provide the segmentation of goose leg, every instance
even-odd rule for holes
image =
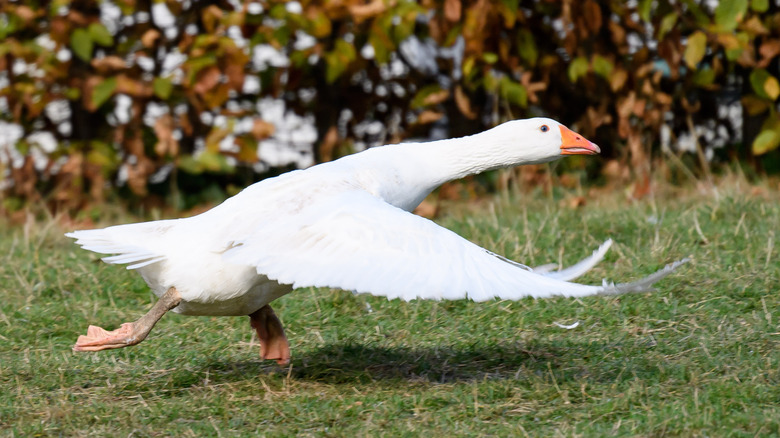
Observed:
[[[273,359],[280,365],[285,365],[289,363],[291,355],[290,354],[289,344],[280,321],[270,306],[266,305],[250,315],[250,324],[256,330],[261,346],[260,357],[267,360]]]
[[[145,339],[151,330],[164,314],[178,305],[182,299],[179,292],[172,286],[155,304],[150,311],[135,322],[123,323],[119,329],[108,331],[96,326],[89,325],[86,335],[79,336],[72,350],[77,352],[86,351],[100,351],[100,350],[121,348],[140,343]]]

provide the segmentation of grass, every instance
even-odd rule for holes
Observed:
[[[483,246],[529,264],[571,263],[587,255],[608,236],[617,241],[607,259],[581,281],[637,279],[676,259],[691,255],[693,261],[659,284],[658,293],[606,298],[471,302],[402,302],[332,290],[302,289],[277,301],[275,308],[285,324],[294,354],[289,369],[258,360],[258,345],[246,318],[215,318],[166,315],[145,342],[136,347],[91,354],[74,354],[69,348],[90,323],[112,328],[143,315],[154,299],[138,275],[97,261],[97,257],[74,246],[52,220],[18,226],[1,225],[0,306],[0,435],[13,436],[479,436],[780,436],[780,265],[778,261],[780,201],[773,189],[744,190],[729,184],[715,194],[673,193],[629,205],[620,195],[599,196],[578,210],[535,196],[496,197],[475,206],[450,205],[439,222]],[[569,331],[556,325],[577,322],[579,326]]]

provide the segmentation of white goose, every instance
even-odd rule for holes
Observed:
[[[608,295],[652,290],[652,284],[669,274],[684,260],[673,264],[637,282],[624,284],[583,285],[568,282],[589,270],[602,259],[612,241],[608,241],[590,257],[569,268],[555,272],[536,271],[484,249],[433,222],[410,213],[434,188],[445,182],[492,169],[552,161],[564,155],[600,153],[599,147],[552,119],[538,118],[508,122],[471,137],[379,147],[333,161],[257,182],[215,208],[194,217],[114,226],[103,229],[77,231],[67,234],[86,250],[113,255],[102,260],[137,270],[160,300],[140,319],[111,332],[92,325],[76,342],[74,351],[95,351],[139,344],[168,310],[188,315],[248,315],[261,343],[261,357],[288,363],[290,352],[284,329],[268,303],[298,288],[312,286],[337,288],[393,298],[409,299],[469,299],[481,301],[497,298],[515,300],[525,297]]]

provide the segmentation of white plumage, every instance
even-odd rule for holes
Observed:
[[[401,299],[468,299],[483,301],[495,298],[515,300],[523,297],[578,296],[644,291],[677,266],[670,266],[642,281],[621,285],[583,285],[567,282],[585,273],[602,259],[612,242],[607,240],[592,256],[560,272],[538,272],[485,250],[431,221],[410,213],[434,188],[447,181],[494,168],[551,161],[565,154],[597,154],[596,146],[551,119],[530,119],[510,122],[471,137],[424,143],[409,143],[375,148],[331,162],[256,183],[213,209],[191,218],[123,225],[69,233],[83,249],[113,255],[102,260],[125,265],[139,272],[158,297],[175,287],[182,300],[172,310],[191,315],[249,315],[296,288],[312,286],[337,288]]]

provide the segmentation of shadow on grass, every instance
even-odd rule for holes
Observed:
[[[432,383],[448,383],[489,379],[516,379],[521,375],[535,374],[539,376],[546,375],[552,370],[558,380],[596,379],[600,380],[614,378],[627,364],[614,345],[594,344],[574,344],[560,345],[534,343],[533,345],[503,344],[464,346],[447,346],[413,349],[401,347],[390,348],[355,344],[331,344],[293,356],[292,378],[334,384],[356,384],[402,380]],[[253,375],[286,374],[289,368],[276,366],[272,361],[211,362],[206,365],[213,381],[230,381],[243,380]],[[632,368],[640,367],[643,372],[653,372],[651,361],[641,361],[632,363]]]

